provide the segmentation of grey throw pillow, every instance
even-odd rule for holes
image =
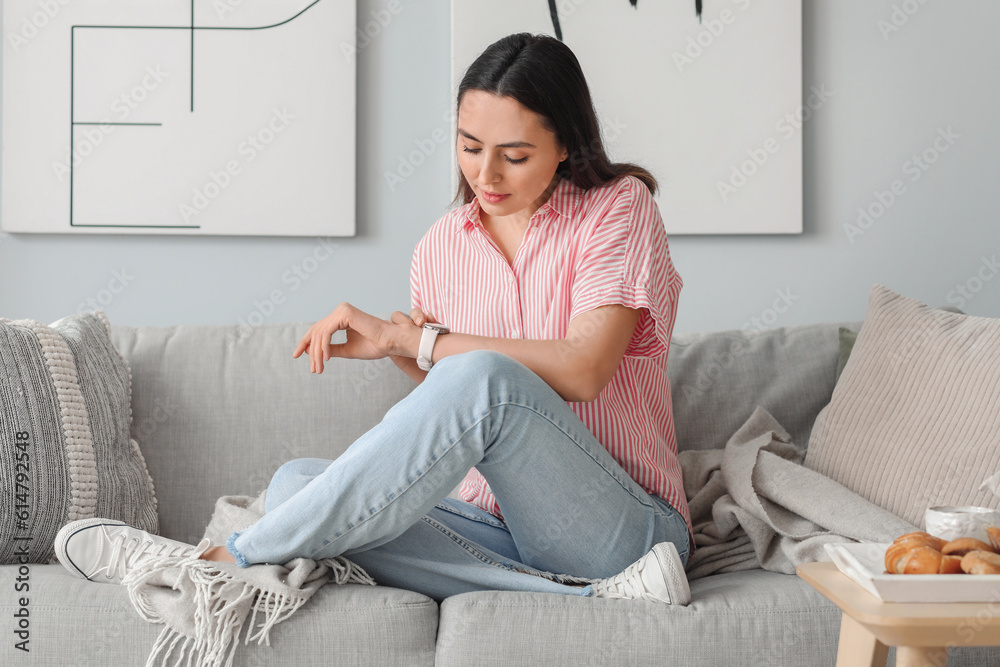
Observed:
[[[845,327],[838,327],[839,352],[838,357],[838,364],[835,381],[838,382],[849,358],[857,337],[857,332]]]
[[[65,317],[47,326],[39,321],[0,319],[0,450],[3,485],[0,497],[0,564],[54,562],[54,539],[59,529],[71,520],[94,517],[114,518],[154,533],[158,530],[157,510],[152,481],[136,441],[131,438],[131,375],[129,366],[110,340],[110,324],[102,310]]]

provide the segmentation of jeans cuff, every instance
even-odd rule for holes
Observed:
[[[250,563],[248,563],[244,556],[238,552],[234,544],[235,540],[240,534],[239,532],[233,532],[227,540],[225,545],[228,552],[235,558],[236,562],[239,567],[249,567]]]

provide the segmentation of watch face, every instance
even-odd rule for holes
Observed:
[[[432,323],[424,323],[423,328],[434,330],[441,334],[449,333],[450,329],[446,326],[440,324]]]

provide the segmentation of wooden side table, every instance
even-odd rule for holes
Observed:
[[[943,667],[947,665],[947,647],[1000,645],[1000,601],[971,603],[887,603],[874,596],[838,570],[833,562],[812,562],[797,567],[797,574],[843,611],[838,648],[837,667],[885,667],[889,646],[897,646],[896,667]]]

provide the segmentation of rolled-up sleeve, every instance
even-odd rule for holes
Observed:
[[[625,354],[633,356],[659,356],[668,350],[676,312],[677,301],[683,281],[671,262],[667,237],[657,204],[645,184],[635,177],[627,177],[613,204],[584,246],[577,260],[571,298],[571,320],[581,313],[606,305],[617,304],[643,311]]]

